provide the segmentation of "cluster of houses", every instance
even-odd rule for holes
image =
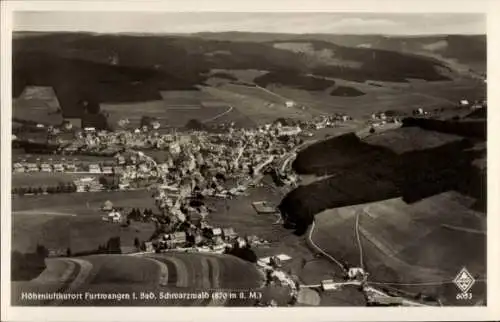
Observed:
[[[44,162],[26,162],[17,162],[13,164],[13,173],[23,173],[44,172],[48,173],[53,172],[76,172],[77,168],[75,164],[68,164],[57,162],[58,163]]]

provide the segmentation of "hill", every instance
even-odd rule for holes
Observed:
[[[81,299],[71,299],[56,301],[45,301],[44,305],[81,306],[203,306],[251,306],[256,300],[248,299],[215,300],[211,298],[205,299],[163,299],[159,297],[160,292],[173,294],[206,292],[210,295],[216,290],[258,290],[262,285],[263,278],[254,265],[233,256],[173,253],[151,254],[139,256],[117,255],[97,255],[78,257],[51,258],[46,260],[47,268],[38,277],[28,281],[13,283],[12,299],[14,304],[33,305],[40,305],[40,301],[20,301],[20,293],[30,291],[54,291],[87,294],[110,293],[122,295],[120,299],[109,299],[85,297]],[[141,294],[154,294],[146,298],[141,296]],[[246,276],[243,280],[240,275]],[[131,293],[135,292],[135,298]]]
[[[281,202],[280,209],[288,217],[288,221],[294,224],[298,233],[304,233],[316,214],[327,209],[378,201],[402,196],[405,202],[410,203],[450,190],[456,190],[480,200],[478,207],[485,210],[486,178],[485,170],[474,166],[474,161],[484,157],[486,151],[474,148],[477,141],[457,136],[424,130],[414,127],[405,127],[361,140],[353,134],[342,135],[313,145],[300,152],[293,165],[297,172],[328,177],[313,183],[293,189]]]
[[[310,74],[359,81],[372,80],[404,82],[409,78],[418,78],[432,81],[448,79],[442,72],[446,68],[441,62],[432,59],[391,51],[377,49],[348,47],[322,41],[309,41],[304,45],[309,49],[306,53],[296,50],[295,46],[304,47],[303,41],[277,42],[245,42],[210,40],[201,37],[116,35],[76,33],[56,33],[25,37],[13,37],[13,96],[18,97],[27,85],[53,87],[65,117],[79,116],[83,113],[77,103],[86,100],[102,103],[138,102],[161,99],[159,91],[170,90],[195,89],[204,84],[211,70],[258,70],[278,73],[275,75],[297,75],[286,81],[294,87],[324,87],[328,81],[310,77]],[[265,83],[283,81],[281,77],[275,78],[263,75]]]
[[[440,35],[418,36],[395,36],[373,35],[353,35],[331,34],[290,34],[268,33],[234,32],[230,32],[214,33],[207,32],[194,34],[205,39],[227,41],[264,42],[291,41],[301,41],[312,40],[328,42],[348,47],[380,49],[405,53],[429,56],[444,62],[457,69],[467,72],[471,69],[476,73],[482,75],[486,74],[486,35]]]

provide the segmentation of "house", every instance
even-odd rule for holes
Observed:
[[[364,278],[366,274],[365,275],[365,271],[361,268],[357,267],[352,267],[350,268],[349,269],[347,275],[349,279],[351,279]]]
[[[340,288],[340,285],[332,280],[330,279],[326,280],[322,280],[321,283],[321,287],[323,291],[336,290]]]
[[[102,172],[106,174],[112,174],[113,172],[113,167],[111,166],[103,166],[102,168]]]
[[[26,163],[27,171],[25,172],[38,172],[39,170],[38,165],[35,163],[28,163],[27,165]]]
[[[64,172],[64,168],[62,164],[58,163],[56,164],[54,164],[54,172]]]
[[[122,216],[120,212],[113,210],[108,214],[108,218],[114,223],[118,223],[121,222],[122,218]]]
[[[171,240],[176,244],[182,244],[186,243],[187,237],[186,233],[184,232],[175,232],[171,234],[170,235],[170,240]]]
[[[65,249],[59,248],[57,249],[49,249],[48,252],[48,257],[57,257],[66,256],[67,254],[67,250]]]
[[[41,171],[44,172],[52,172],[52,167],[48,164],[47,163],[43,163],[41,166]]]
[[[90,173],[101,173],[101,169],[99,165],[97,164],[89,164],[88,168]]]
[[[271,206],[267,202],[263,201],[255,201],[257,202],[253,202],[252,205],[258,214],[274,214],[278,212],[276,208]]]
[[[281,136],[292,136],[297,135],[302,131],[300,127],[298,126],[293,127],[291,126],[282,126],[278,131],[278,135]]]
[[[13,166],[13,171],[19,173],[25,172],[25,168],[22,164],[18,163],[15,163]]]
[[[238,236],[234,230],[234,229],[230,227],[231,228],[223,228],[222,231],[222,237],[226,240],[230,240],[238,237]]]
[[[465,99],[461,99],[463,100],[459,100],[461,101],[459,102],[461,106],[469,106],[469,101]]]
[[[112,169],[114,174],[118,174],[118,175],[123,173],[123,167],[119,166],[116,166],[112,167]]]
[[[67,171],[70,172],[74,172],[78,169],[76,169],[76,165],[74,164],[66,164],[65,166]]]
[[[295,102],[293,101],[286,101],[285,104],[286,107],[289,108],[293,107],[295,106]]]

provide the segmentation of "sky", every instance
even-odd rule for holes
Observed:
[[[145,33],[184,33],[238,31],[247,32],[296,33],[369,34],[404,35],[445,34],[486,34],[486,20],[484,15],[480,14],[456,13],[441,13],[429,14],[415,13],[411,14],[389,13],[273,13],[252,12],[246,13],[222,12],[162,12],[158,13],[120,12],[101,12],[19,11],[14,14],[14,31],[79,31],[105,33],[130,32]]]

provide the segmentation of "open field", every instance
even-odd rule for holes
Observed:
[[[150,223],[131,222],[130,227],[122,227],[118,224],[103,222],[100,216],[95,215],[81,216],[67,216],[51,214],[47,214],[41,210],[38,214],[14,213],[12,223],[12,249],[22,252],[33,252],[36,248],[37,244],[43,245],[47,248],[52,249],[65,249],[70,248],[73,254],[96,250],[99,245],[105,245],[111,237],[120,237],[121,241],[121,246],[133,246],[135,237],[142,241],[148,240],[154,231],[154,225]]]
[[[486,218],[484,214],[475,212],[469,208],[474,201],[455,192],[448,192],[411,204],[406,204],[400,199],[394,199],[368,204],[327,210],[316,216],[316,228],[312,237],[317,245],[336,258],[348,262],[353,265],[361,265],[359,245],[356,240],[356,217],[359,216],[359,230],[364,264],[370,274],[370,281],[375,283],[397,283],[392,286],[414,293],[423,292],[429,294],[443,296],[442,300],[448,304],[456,304],[454,289],[443,290],[443,285],[415,286],[408,288],[403,283],[415,283],[450,282],[462,267],[466,267],[476,277],[485,278],[485,266]],[[471,233],[449,229],[445,225],[472,228],[485,233]],[[477,296],[476,300],[485,294],[477,291],[482,288],[478,286],[478,290],[471,290]]]
[[[167,306],[185,306],[204,305],[231,306],[252,305],[255,300],[248,299],[220,301],[209,299],[180,300],[176,299],[158,299],[159,292],[195,292],[219,290],[236,291],[234,290],[258,291],[262,284],[263,278],[254,265],[232,256],[226,255],[219,255],[169,253],[165,254],[152,254],[144,256],[96,255],[77,258],[79,265],[85,264],[87,272],[78,274],[71,279],[63,282],[65,286],[76,292],[105,293],[129,293],[131,298],[118,301],[103,300],[63,301],[58,305],[144,305]],[[19,295],[22,291],[31,290],[44,285],[43,281],[31,281],[15,284],[13,291],[14,303],[19,303]],[[156,299],[140,299],[140,292],[152,292],[156,295]],[[136,292],[137,300],[132,299],[131,292]],[[59,270],[59,274],[63,275],[63,270]],[[242,273],[246,278],[242,279]]]
[[[298,109],[285,107],[284,102],[286,100],[274,96],[259,89],[246,87],[239,85],[227,84],[216,88],[206,88],[206,90],[211,92],[215,96],[227,102],[250,120],[259,125],[272,122],[281,117],[306,120],[311,119],[311,113]]]
[[[57,98],[52,87],[32,86],[26,86],[19,97],[13,100],[12,116],[17,119],[40,122],[40,123],[45,124],[59,125],[62,121],[62,115],[56,113],[60,106]]]
[[[101,175],[89,174],[83,174],[61,173],[54,172],[50,173],[40,172],[33,173],[16,173],[12,174],[12,188],[25,187],[32,187],[55,186],[61,183],[71,183],[80,178],[89,177],[98,177]]]
[[[101,244],[105,244],[111,237],[120,236],[122,246],[132,246],[135,237],[146,241],[152,234],[155,226],[151,223],[132,222],[129,227],[122,227],[118,224],[106,223],[101,220],[102,213],[100,209],[104,201],[109,200],[117,207],[124,207],[127,211],[133,207],[156,209],[149,191],[132,191],[130,192],[120,192],[80,193],[45,195],[25,196],[12,199],[12,248],[24,252],[34,251],[38,242],[49,248],[65,248],[70,247],[73,253],[94,250]],[[68,214],[68,216],[63,216],[59,214]]]
[[[459,100],[465,97],[472,99],[484,97],[485,86],[471,80],[461,80],[434,82],[414,82],[407,84],[397,84],[397,88],[389,83],[378,82],[382,87],[366,84],[335,79],[338,85],[351,87],[361,91],[366,95],[351,97],[332,96],[327,92],[313,92],[290,88],[290,87],[270,85],[268,88],[272,91],[277,93],[309,108],[327,113],[339,112],[348,114],[354,117],[367,117],[372,113],[391,110],[403,112],[411,114],[412,110],[422,107],[424,110],[431,111],[437,108],[447,107],[457,105]]]
[[[209,119],[222,113],[228,109],[228,105],[222,102],[218,105],[204,106],[200,104],[187,107],[178,106],[174,108],[174,106],[169,106],[167,102],[163,101],[152,101],[148,102],[109,104],[102,105],[102,109],[110,114],[108,119],[110,125],[116,127],[120,119],[128,119],[130,123],[128,127],[139,127],[142,116],[148,116],[153,118],[157,118],[162,126],[167,126],[182,127],[191,119],[196,119],[202,121]]]
[[[430,131],[424,131],[417,127],[404,127],[399,129],[375,134],[364,138],[363,141],[371,145],[384,147],[398,154],[400,154],[411,151],[430,149],[446,144],[458,141],[464,138],[456,135]]]
[[[30,154],[26,153],[23,149],[12,149],[12,162],[41,162],[48,161],[53,162],[66,161],[78,163],[95,163],[108,161],[112,161],[115,159],[113,157],[101,156],[75,155],[44,154]]]
[[[152,191],[140,190],[134,191],[100,192],[92,192],[63,194],[28,196],[12,199],[12,212],[17,211],[39,209],[49,210],[53,211],[70,212],[80,215],[92,214],[99,210],[105,200],[111,200],[116,207],[131,208],[129,207],[144,208],[146,207],[155,209],[154,200],[151,196]]]

